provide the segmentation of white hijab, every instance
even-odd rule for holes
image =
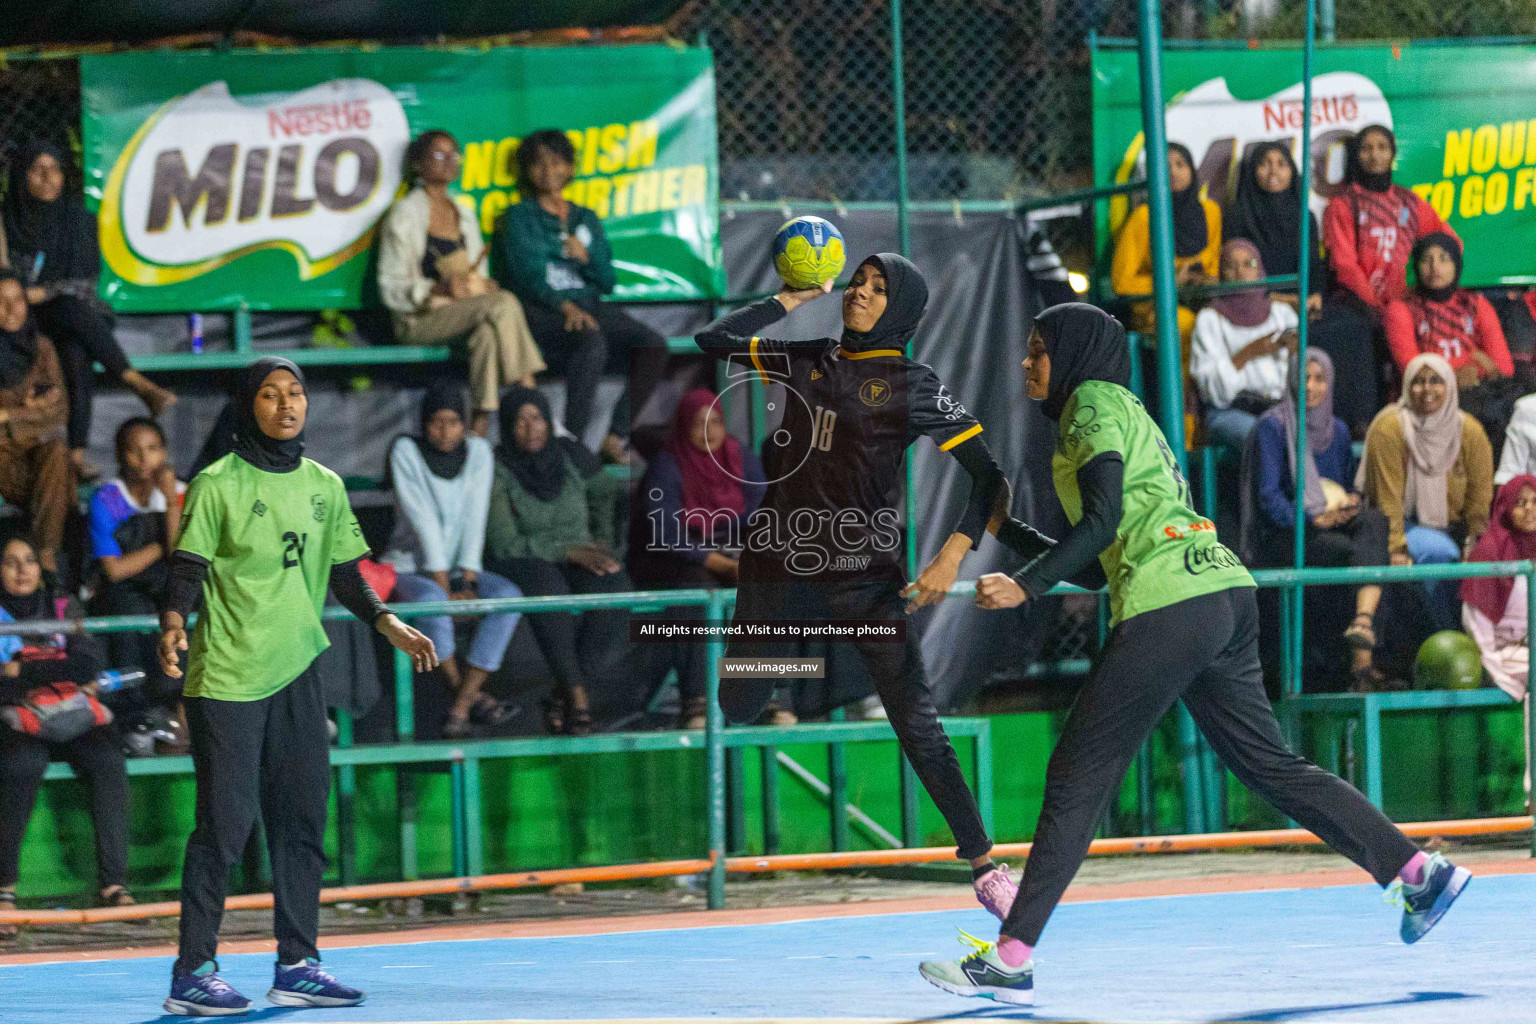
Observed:
[[[1421,353],[1409,362],[1405,370],[1403,392],[1397,404],[1397,413],[1401,421],[1408,456],[1404,494],[1404,515],[1425,526],[1443,530],[1449,526],[1447,487],[1446,479],[1461,450],[1463,428],[1456,377],[1449,363],[1437,353]],[[1409,397],[1412,380],[1426,367],[1443,380],[1446,386],[1446,400],[1438,411],[1425,417],[1412,411]]]

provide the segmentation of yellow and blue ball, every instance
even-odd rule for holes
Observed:
[[[846,256],[843,237],[837,227],[823,218],[812,216],[801,216],[786,222],[779,230],[774,241],[774,263],[777,271],[786,284],[795,289],[813,288],[836,279],[844,269]]]

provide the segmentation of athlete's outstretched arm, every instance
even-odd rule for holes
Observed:
[[[984,532],[995,532],[1006,518],[1011,504],[1011,488],[983,439],[977,434],[967,437],[949,450],[970,476],[972,486],[966,507],[959,521],[938,554],[913,583],[902,592],[911,599],[907,610],[943,600],[953,586],[965,553],[977,547]]]
[[[409,656],[417,672],[424,672],[436,667],[439,662],[433,643],[427,636],[401,620],[386,607],[361,573],[359,564],[363,556],[332,565],[330,587],[339,602],[358,619],[372,626],[394,646]]]
[[[779,351],[798,343],[757,338],[758,331],[781,319],[800,305],[828,294],[832,285],[829,281],[825,286],[812,289],[794,290],[786,288],[775,295],[743,307],[718,319],[695,336],[695,341],[703,351],[718,358],[725,358],[734,353]],[[825,347],[825,341],[816,341],[816,347]]]
[[[1105,452],[1095,457],[1078,470],[1076,475],[1082,502],[1083,516],[1062,540],[1015,575],[1014,579],[1029,598],[1037,598],[1065,579],[1096,590],[1106,584],[1098,556],[1113,543],[1123,514],[1123,460],[1117,452]]]

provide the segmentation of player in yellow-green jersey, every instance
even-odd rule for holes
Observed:
[[[190,641],[184,696],[196,779],[195,829],[187,844],[182,877],[180,946],[165,1011],[185,1016],[219,1016],[246,1013],[252,1004],[219,976],[215,950],[232,865],[240,858],[260,809],[272,864],[277,962],[268,1001],[287,1006],[348,1006],[361,1002],[364,995],[321,970],[316,945],[330,771],[328,725],[322,687],[311,663],[329,645],[320,621],[327,590],[426,671],[438,661],[430,639],[389,613],[359,573],[358,561],[369,552],[338,475],[301,455],[308,400],[301,370],[287,359],[266,357],[244,370],[233,400],[238,419],[234,451],[199,472],[187,490],[161,623],[160,662],[168,677],[181,678],[180,652],[189,648],[185,622],[200,600],[203,606]]]
[[[1078,693],[1048,765],[1044,804],[1020,887],[996,944],[982,944],[969,958],[921,964],[923,977],[949,992],[1019,1003],[1032,1001],[1034,945],[1088,850],[1091,840],[1132,759],[1164,714],[1181,699],[1222,761],[1245,785],[1365,869],[1384,887],[1401,878],[1405,907],[1400,936],[1413,943],[1439,919],[1471,876],[1437,854],[1428,858],[1357,790],[1287,749],[1265,691],[1258,651],[1259,620],[1254,581],[1207,520],[1192,509],[1189,488],[1159,427],[1129,389],[1129,341],[1119,321],[1093,306],[1068,302],[1039,315],[1024,364],[1029,395],[1058,426],[1052,478],[1072,528],[1058,544],[1012,518],[999,527],[997,538],[1031,560],[1018,575],[988,574],[977,582],[977,603],[984,608],[1008,608],[1041,596],[1062,580],[1109,591],[1113,625],[1087,682]]]

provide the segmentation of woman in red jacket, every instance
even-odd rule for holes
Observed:
[[[1346,186],[1327,206],[1323,220],[1324,241],[1335,283],[1314,340],[1333,357],[1340,380],[1351,384],[1338,390],[1339,414],[1358,436],[1380,406],[1381,363],[1376,350],[1384,311],[1389,302],[1404,296],[1410,251],[1418,238],[1437,231],[1456,236],[1429,204],[1410,190],[1392,182],[1392,168],[1398,146],[1391,130],[1378,124],[1364,127],[1347,146]]]
[[[1418,354],[1429,351],[1445,358],[1456,374],[1462,408],[1482,424],[1496,452],[1502,449],[1502,441],[1512,415],[1514,402],[1527,390],[1523,382],[1530,379],[1530,355],[1522,356],[1520,373],[1508,347],[1503,327],[1493,306],[1483,295],[1460,287],[1463,260],[1461,242],[1450,234],[1435,231],[1420,238],[1412,248],[1410,262],[1417,280],[1413,288],[1387,305],[1383,321],[1389,349],[1400,371]]]

